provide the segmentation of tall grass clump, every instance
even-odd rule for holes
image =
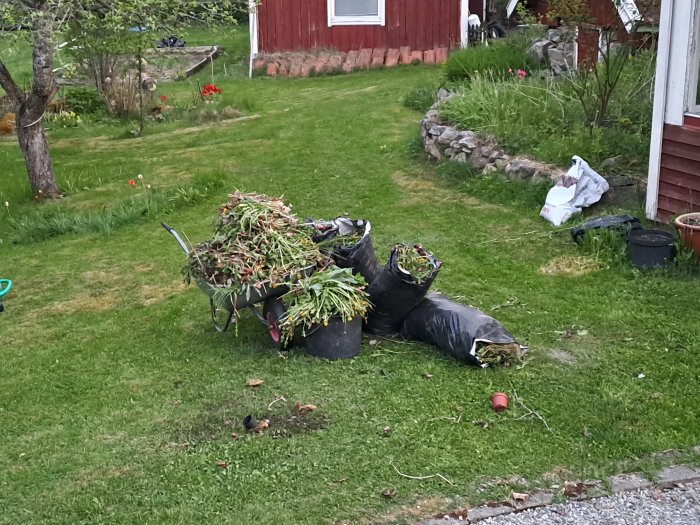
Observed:
[[[406,107],[423,113],[429,109],[435,101],[436,94],[441,84],[437,78],[420,82],[413,86],[401,99],[402,104]]]
[[[654,66],[654,54],[645,50],[631,58],[622,74],[610,106],[609,117],[600,125],[591,127],[573,89],[578,77],[555,77],[547,79],[509,77],[505,79],[489,73],[472,74],[468,82],[463,83],[462,94],[446,102],[441,109],[441,117],[458,128],[495,135],[500,144],[511,153],[525,153],[544,161],[566,165],[572,155],[576,154],[595,164],[609,158],[619,158],[617,169],[628,170],[642,169],[648,158],[652,109],[652,97]]]
[[[449,81],[467,81],[479,76],[487,76],[495,80],[507,79],[515,71],[520,70],[531,71],[539,66],[529,57],[524,49],[505,41],[485,46],[477,45],[452,53],[449,57],[444,67],[445,78]]]

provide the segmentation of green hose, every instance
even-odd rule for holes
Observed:
[[[10,290],[12,286],[12,282],[8,279],[0,279],[0,297],[1,297],[8,293]]]

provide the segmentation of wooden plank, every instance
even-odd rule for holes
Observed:
[[[299,37],[300,45],[300,49],[308,49],[311,47],[310,42],[309,12],[309,7],[308,2],[302,1],[299,4],[299,19],[300,39]]]
[[[700,177],[690,175],[666,168],[662,168],[660,171],[660,181],[677,186],[686,187],[696,191],[700,191]]]
[[[659,195],[673,198],[691,204],[700,197],[700,193],[694,192],[689,188],[670,184],[662,181],[659,186]]]
[[[401,37],[400,8],[403,0],[386,0],[385,10],[385,25],[384,29],[386,45],[387,48],[397,48],[401,45]]]
[[[677,215],[693,211],[692,205],[686,202],[669,197],[660,195],[658,203],[658,209],[663,210],[667,213]]]
[[[665,137],[662,144],[662,153],[677,157],[700,162],[700,146],[694,146],[679,142],[675,142]]]
[[[678,142],[692,146],[700,147],[700,130],[691,129],[673,125],[665,124],[663,133],[664,141],[669,140],[676,142]]]
[[[415,24],[417,10],[416,7],[417,0],[406,0],[405,28],[406,34],[406,45],[410,46],[414,50],[418,49],[419,41],[416,23]]]
[[[300,23],[301,17],[301,0],[295,0],[294,2],[290,2],[289,8],[289,24],[290,26],[288,35],[289,41],[289,50],[293,50],[302,48],[301,31],[301,27]]]
[[[661,167],[672,169],[679,172],[695,176],[700,176],[700,162],[693,161],[662,153],[661,158]]]

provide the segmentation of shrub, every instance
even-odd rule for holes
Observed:
[[[84,115],[99,114],[104,113],[104,102],[97,90],[93,88],[77,87],[65,89],[63,96],[67,107],[72,111],[78,114]]]
[[[452,53],[445,65],[445,76],[448,81],[455,81],[470,80],[476,75],[483,76],[496,80],[500,80],[510,76],[509,70],[514,71],[520,70],[531,71],[536,68],[536,64],[530,59],[524,50],[507,42],[501,42],[486,46],[474,46]]]

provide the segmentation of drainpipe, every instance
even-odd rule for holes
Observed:
[[[663,127],[665,118],[669,68],[671,48],[671,40],[673,24],[673,1],[665,0],[661,5],[656,70],[650,145],[649,166],[647,185],[646,206],[646,217],[652,220],[657,219],[661,155],[663,136]]]

